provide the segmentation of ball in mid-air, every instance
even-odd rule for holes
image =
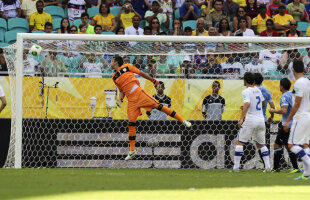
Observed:
[[[36,56],[40,56],[42,51],[42,47],[36,44],[35,44],[31,47],[30,51],[31,55]]]

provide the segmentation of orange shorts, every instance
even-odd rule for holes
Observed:
[[[157,108],[159,104],[159,102],[145,91],[142,88],[138,87],[134,92],[127,97],[128,99],[128,108],[127,112],[128,114],[128,118],[129,122],[136,122],[136,120],[142,113],[140,109],[143,108],[147,110],[147,111],[151,111],[153,108]]]

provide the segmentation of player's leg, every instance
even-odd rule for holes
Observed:
[[[261,152],[262,158],[265,164],[265,170],[266,172],[270,172],[270,153],[266,145],[265,144],[266,139],[265,138],[265,134],[266,130],[265,123],[259,122],[257,122],[257,125],[254,131],[253,136],[253,140],[257,142],[256,143],[257,148],[259,148]]]
[[[282,125],[279,125],[278,131],[274,145],[274,166],[273,168],[275,172],[280,172],[280,161],[283,156],[283,129]]]
[[[306,124],[308,120],[306,119],[298,119],[298,122],[297,120],[293,120],[293,122],[290,133],[288,144],[288,148],[300,158],[303,162],[304,167],[304,171],[303,176],[298,177],[297,180],[303,179],[306,177],[307,179],[310,174],[310,159],[306,152],[305,151],[300,145],[305,144],[307,144],[308,140],[307,131],[308,124]]]
[[[135,149],[136,131],[136,120],[137,118],[141,113],[140,109],[137,109],[135,105],[131,102],[129,100],[128,105],[128,129],[129,143],[130,149],[126,158],[124,159],[126,160],[130,160],[134,158],[137,153],[136,149]]]
[[[240,167],[240,162],[243,155],[243,146],[244,144],[249,142],[250,141],[253,129],[250,125],[250,124],[252,124],[247,121],[246,120],[243,124],[243,126],[239,131],[237,138],[235,149],[234,160],[233,172],[238,172]]]
[[[282,140],[282,144],[285,145],[286,150],[287,149],[289,156],[290,161],[293,167],[293,168],[290,173],[293,173],[300,172],[297,161],[297,157],[295,153],[291,152],[288,148],[288,142],[290,130],[287,132],[284,131],[282,126],[281,132],[280,130]]]
[[[146,92],[143,90],[142,90],[137,104],[141,107],[145,109],[150,112],[153,108],[157,109],[176,119],[188,127],[191,127],[191,123],[186,120],[180,115],[178,114],[172,109],[162,105],[155,99]]]

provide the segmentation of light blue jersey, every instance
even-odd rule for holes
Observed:
[[[273,102],[273,100],[271,96],[271,94],[269,90],[263,87],[258,87],[261,91],[266,103],[265,107],[263,107],[263,113],[265,121],[266,123],[267,119],[266,112],[267,107],[267,103],[269,102]]]
[[[280,100],[280,104],[281,108],[283,106],[288,106],[287,111],[287,113],[286,114],[282,114],[282,125],[284,125],[291,111],[293,105],[292,104],[292,92],[290,91],[286,91],[288,92],[283,93]],[[289,129],[291,127],[292,123],[293,120],[291,120],[289,125]]]

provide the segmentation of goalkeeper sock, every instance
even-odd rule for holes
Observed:
[[[262,150],[258,149],[258,153],[260,157],[262,163],[263,163],[265,169],[265,164],[262,156],[261,151]]]
[[[310,174],[309,167],[310,169],[310,159],[309,157],[304,150],[305,149],[303,149],[299,146],[295,146],[297,145],[293,146],[290,150],[294,153],[300,158],[303,160],[304,167],[304,171],[303,175],[305,176],[309,176]]]
[[[299,169],[297,161],[297,157],[296,154],[290,151],[288,152],[289,154],[290,161],[294,169]]]
[[[280,161],[281,157],[282,159],[283,152],[283,148],[276,148],[278,149],[274,149],[274,167],[275,171],[277,169],[279,169]]]
[[[265,145],[264,147],[260,148],[262,157],[265,165],[265,169],[270,169],[270,160],[269,156],[270,154],[268,149]]]
[[[136,129],[135,122],[129,122],[129,127],[128,125],[129,133],[129,139],[130,151],[134,151],[135,149],[135,145],[136,133]]]
[[[172,109],[167,107],[160,104],[157,109],[176,119],[182,123],[183,123],[184,120],[183,117],[178,114]]]
[[[240,163],[243,153],[243,146],[241,145],[236,145],[235,150],[234,161],[234,165],[233,169],[239,169],[240,167]]]

